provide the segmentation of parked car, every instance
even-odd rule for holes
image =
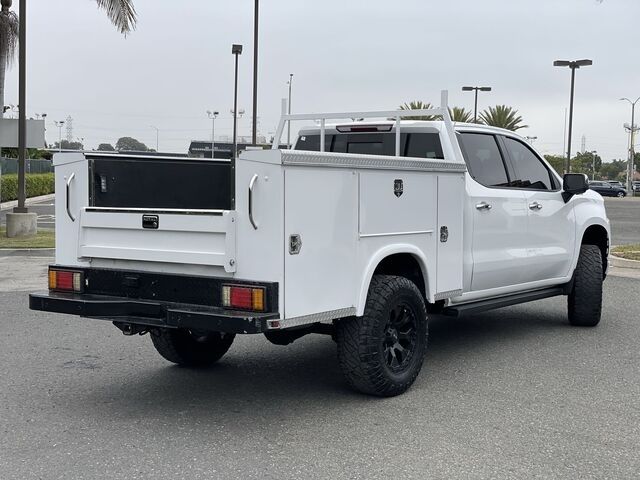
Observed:
[[[608,183],[615,186],[622,188],[626,191],[626,186],[619,181],[607,181],[607,183]]]
[[[640,181],[633,181],[632,184],[632,188],[633,192],[640,192]]]
[[[625,197],[627,193],[625,189],[610,182],[600,181],[590,181],[589,184],[589,188],[599,193],[603,196],[621,197]]]

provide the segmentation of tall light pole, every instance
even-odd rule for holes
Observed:
[[[288,114],[291,115],[291,110],[292,90],[292,80],[294,75],[292,72],[289,76],[288,87]],[[291,142],[290,138],[291,134],[291,122],[287,122],[288,126],[287,143],[288,148],[291,148]]]
[[[159,133],[160,129],[158,127],[151,125],[149,127],[156,130],[156,152],[159,152]]]
[[[18,204],[13,211],[15,213],[29,213],[25,205],[26,201],[26,161],[27,155],[26,132],[27,127],[26,116],[26,42],[27,37],[26,33],[27,15],[26,0],[21,0],[19,4],[19,104],[18,159]]]
[[[594,63],[589,59],[584,59],[575,61],[557,60],[553,62],[553,66],[560,67],[569,67],[571,70],[571,91],[570,95],[569,118],[567,149],[567,158],[565,166],[565,173],[570,173],[571,168],[570,164],[571,154],[571,144],[572,130],[573,112],[574,94],[575,74],[575,70],[583,66],[590,66]]]
[[[595,150],[591,152],[592,156],[592,180],[595,180],[595,171],[596,159],[597,151]]]
[[[492,88],[490,87],[482,86],[484,87],[474,86],[463,86],[461,91],[475,91],[474,114],[474,123],[477,123],[478,96],[478,91],[488,92],[492,90]]]
[[[635,158],[634,145],[634,134],[637,129],[635,125],[635,104],[640,100],[640,96],[633,102],[625,97],[620,99],[622,101],[626,101],[630,103],[632,112],[631,116],[630,135],[629,163],[628,167],[627,184],[627,188],[631,195],[634,195],[633,184],[633,177],[635,169],[634,162]]]
[[[259,22],[259,0],[255,0],[254,25],[254,54],[253,77],[253,116],[252,139],[252,145],[256,146],[257,140],[257,98],[258,68],[258,44]]]
[[[59,152],[63,151],[62,150],[62,129],[65,123],[65,121],[54,121],[54,123],[59,129]]]
[[[215,157],[215,121],[220,112],[216,111],[212,111],[208,110],[207,113],[208,117],[212,120],[212,124],[211,145],[212,159],[216,158]]]

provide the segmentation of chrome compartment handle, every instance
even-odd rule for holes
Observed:
[[[491,210],[492,206],[492,205],[488,203],[483,201],[475,205],[475,208],[478,210]]]
[[[69,177],[66,182],[66,210],[69,217],[72,221],[73,222],[75,222],[76,218],[72,215],[70,208],[70,187],[71,183],[75,177],[75,172],[69,176]]]
[[[256,231],[258,227],[253,217],[253,191],[255,184],[258,179],[258,175],[254,174],[250,181],[248,191],[248,209],[249,219],[251,224]]]

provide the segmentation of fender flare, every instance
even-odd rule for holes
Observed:
[[[363,316],[369,288],[374,273],[379,264],[387,257],[397,254],[408,254],[415,258],[422,272],[425,284],[425,293],[428,301],[432,301],[433,297],[433,293],[430,287],[435,284],[435,279],[430,278],[427,266],[427,260],[424,252],[415,246],[410,244],[397,244],[383,247],[376,251],[371,257],[361,278],[359,292],[356,305],[356,316]]]

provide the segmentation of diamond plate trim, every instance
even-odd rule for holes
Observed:
[[[457,290],[454,290],[437,293],[434,296],[434,300],[436,301],[454,297],[461,295],[463,292],[462,288]]]
[[[361,155],[326,153],[321,152],[281,151],[282,165],[330,166],[328,167],[351,168],[380,169],[395,169],[425,171],[466,172],[466,165],[458,163],[440,160],[419,159],[400,157],[389,157],[373,155]]]
[[[275,319],[267,321],[268,329],[277,330],[315,323],[325,323],[340,318],[352,316],[355,316],[357,310],[353,307],[347,308],[313,314],[304,316],[296,317],[280,320]],[[277,322],[278,327],[273,327],[272,324]]]

